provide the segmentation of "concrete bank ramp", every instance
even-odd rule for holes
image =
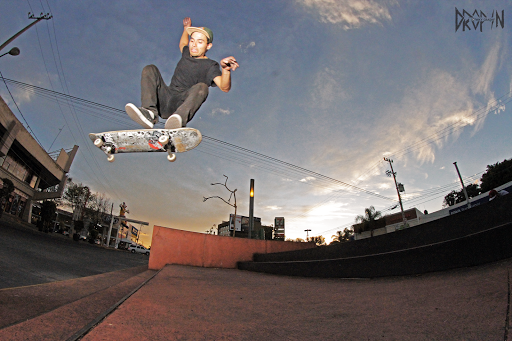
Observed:
[[[177,265],[168,265],[86,335],[82,340],[139,340],[371,340],[503,340],[507,317],[508,273],[512,260],[476,268],[456,270],[419,276],[386,278],[371,280],[326,279],[280,276],[229,269],[206,268]]]
[[[134,268],[82,278],[31,286],[5,289],[0,290],[0,340],[67,340],[79,335],[82,330],[88,330],[96,320],[103,317],[114,309],[121,300],[133,292],[154,275],[157,271],[147,270],[146,266]]]

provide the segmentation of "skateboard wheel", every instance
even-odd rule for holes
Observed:
[[[115,158],[115,156],[113,155],[109,155],[107,159],[109,162],[114,162]]]
[[[102,139],[98,138],[94,141],[94,145],[97,147],[101,147],[103,144],[103,143]]]
[[[165,135],[163,135],[159,137],[159,143],[164,146],[169,142],[169,136]]]
[[[168,154],[167,159],[169,160],[167,161],[174,162],[176,159],[176,155],[174,154]]]

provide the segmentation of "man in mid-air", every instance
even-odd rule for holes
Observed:
[[[150,65],[143,68],[141,80],[141,108],[129,102],[125,107],[127,114],[135,121],[145,128],[152,128],[159,120],[159,116],[166,120],[165,129],[175,129],[183,127],[190,121],[207,97],[209,92],[208,87],[217,86],[224,92],[228,92],[231,87],[231,74],[239,65],[233,56],[222,59],[219,68],[219,63],[206,57],[206,52],[212,48],[213,32],[205,27],[191,27],[191,19],[187,17],[183,21],[184,30],[180,40],[179,45],[182,56],[176,67],[171,83],[168,87],[163,80],[160,72],[156,66]]]

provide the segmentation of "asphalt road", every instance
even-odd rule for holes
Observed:
[[[11,217],[5,214],[0,220],[0,289],[39,284],[99,274],[148,264],[149,257],[139,254],[133,254],[125,251],[109,249],[83,241],[77,242],[71,238],[58,234],[47,234],[38,231],[34,225],[17,222]]]

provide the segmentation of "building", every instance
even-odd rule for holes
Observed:
[[[254,229],[251,234],[251,239],[272,240],[273,238],[273,226],[265,226],[261,224],[261,218],[253,217],[254,221]],[[249,222],[249,217],[242,216],[238,216],[239,218],[240,225],[237,224],[237,229],[235,233],[235,237],[242,238],[248,238]],[[224,221],[217,225],[217,235],[222,236],[233,236],[233,229],[229,221]]]
[[[425,214],[414,208],[409,209],[404,211],[407,224],[404,227],[401,212],[385,216],[381,219],[377,220],[378,224],[373,232],[373,236],[394,232],[401,229],[420,225],[452,215],[480,205],[488,204],[489,200],[489,191],[488,191],[469,199],[470,207],[466,201],[450,206],[429,214]],[[508,193],[512,193],[512,182],[509,182],[495,188],[498,191],[504,191]],[[354,234],[354,240],[363,239],[371,237],[371,233],[369,230],[364,232]],[[355,224],[354,227],[361,224]]]
[[[25,128],[15,116],[2,98],[0,96],[0,179],[6,178],[12,181],[15,188],[8,199],[0,207],[6,212],[19,217],[26,221],[31,223],[33,203],[47,199],[55,199],[61,197],[67,180],[67,175],[78,149],[76,145],[67,153],[63,148],[54,160]]]

